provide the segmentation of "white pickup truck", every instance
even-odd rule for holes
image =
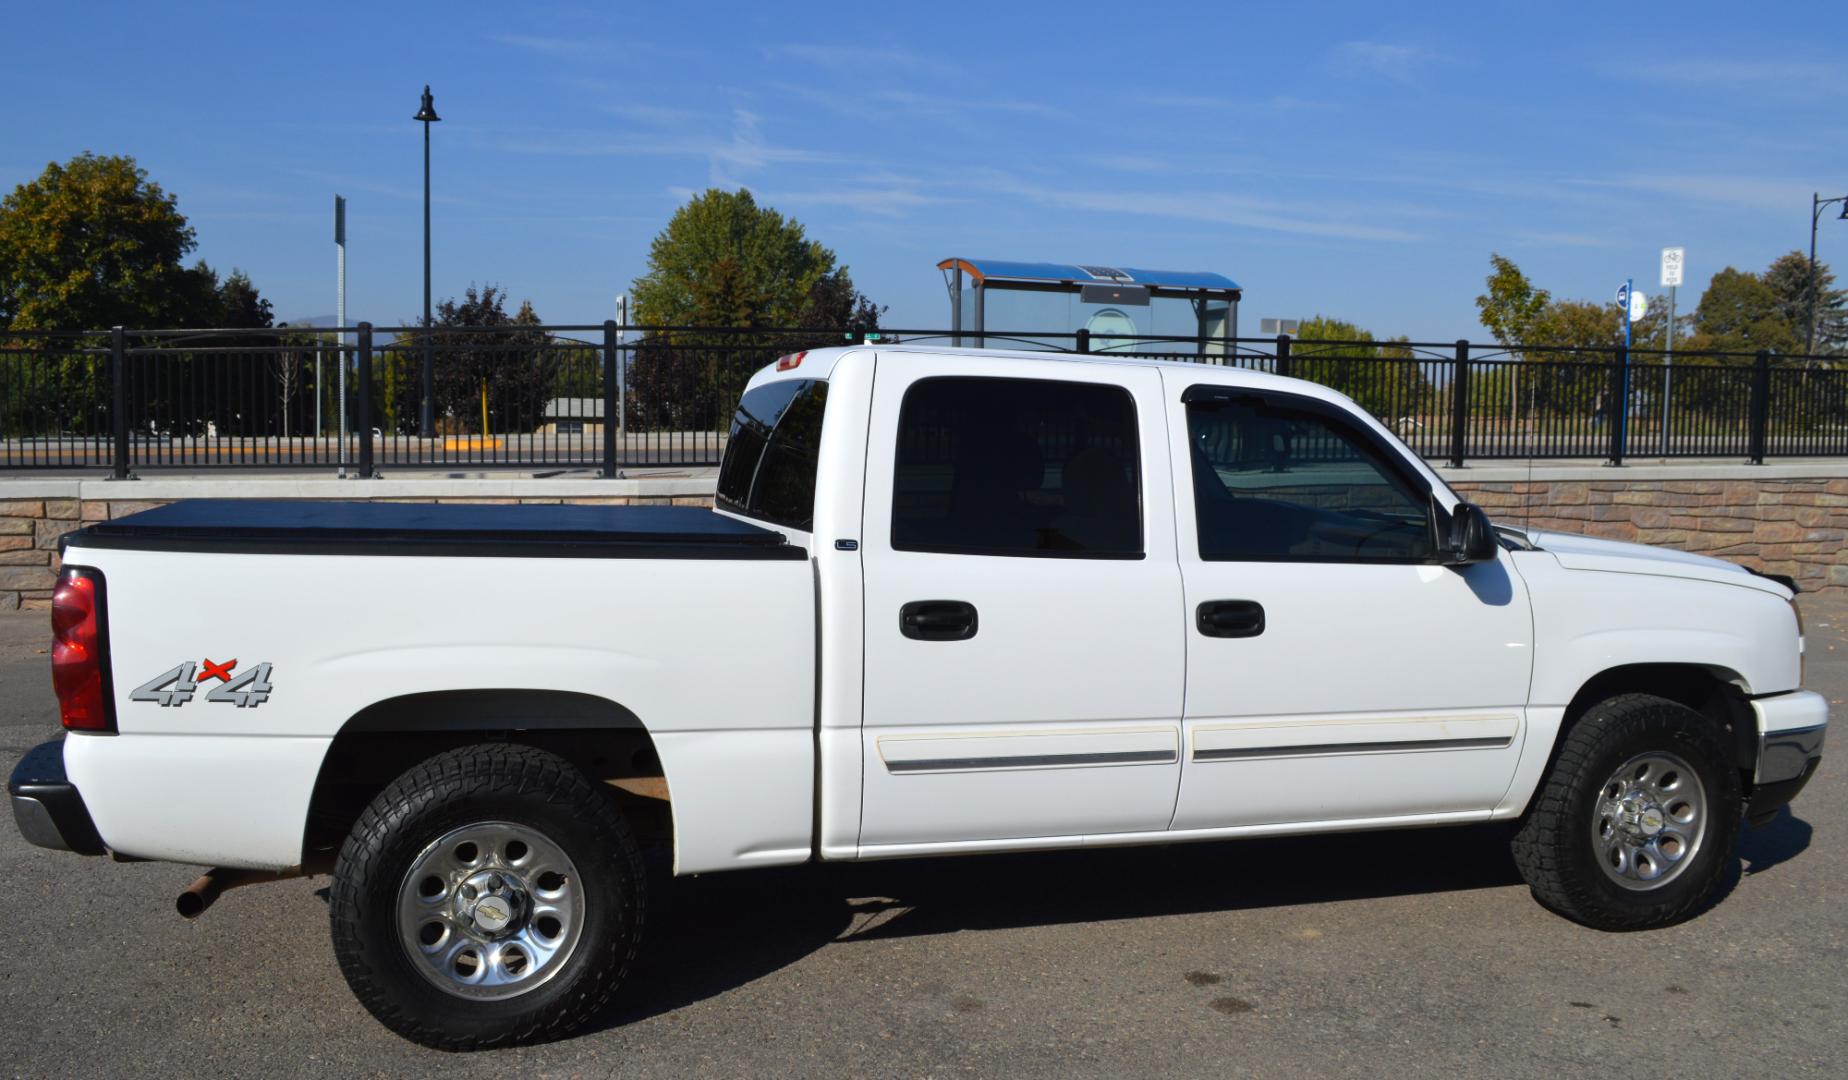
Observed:
[[[1510,821],[1518,866],[1541,903],[1587,925],[1616,931],[1669,924],[1701,909],[1733,859],[1741,823],[1774,815],[1816,770],[1829,710],[1801,688],[1802,629],[1789,584],[1722,561],[1621,543],[1497,527],[1353,402],[1317,385],[1222,366],[871,345],[788,356],[753,377],[740,403],[718,482],[717,509],[186,502],[83,528],[65,538],[52,667],[67,736],[27,755],[9,784],[19,829],[42,847],[218,866],[179,898],[186,914],[242,880],[331,870],[331,929],[340,966],[359,999],[388,1027],[433,1047],[468,1048],[563,1034],[601,1008],[623,978],[643,932],[650,846],[681,875],[782,864]]]

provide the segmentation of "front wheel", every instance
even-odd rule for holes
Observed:
[[[438,1049],[460,1050],[563,1036],[601,1010],[626,973],[639,942],[645,899],[644,873],[637,845],[609,797],[564,759],[526,746],[493,744],[459,748],[418,764],[387,787],[362,814],[340,852],[329,897],[335,956],[354,994],[381,1023],[409,1039]]]
[[[1735,856],[1742,800],[1739,774],[1719,733],[1710,721],[1678,703],[1633,693],[1595,704],[1573,725],[1513,842],[1514,859],[1537,900],[1585,926],[1612,931],[1650,929],[1686,919],[1710,899]]]

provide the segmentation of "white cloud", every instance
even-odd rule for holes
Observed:
[[[1097,189],[1059,188],[1025,182],[993,172],[985,178],[972,178],[970,186],[1012,195],[1049,206],[1082,211],[1153,216],[1297,235],[1353,240],[1389,242],[1418,242],[1426,238],[1404,229],[1329,216],[1323,203],[1285,203],[1225,192],[1205,191],[1162,193]]]
[[[1061,110],[1045,103],[1016,99],[960,99],[929,95],[906,91],[892,90],[877,93],[874,97],[878,101],[921,115],[944,116],[969,113],[996,112],[1056,118],[1067,115]]]
[[[1568,231],[1527,230],[1517,230],[1513,235],[1520,244],[1533,247],[1611,248],[1619,246],[1619,241],[1611,236]]]
[[[939,58],[902,49],[808,44],[774,44],[761,46],[762,53],[769,58],[793,60],[822,67],[862,70],[873,67],[937,74],[956,74],[960,69]]]
[[[1337,107],[1333,103],[1316,101],[1285,95],[1276,95],[1260,98],[1239,98],[1218,96],[1181,94],[1148,96],[1141,99],[1141,103],[1152,108],[1174,110],[1191,109],[1245,113],[1259,111],[1278,112],[1331,110]]]
[[[505,45],[546,56],[558,58],[590,58],[615,56],[621,51],[614,42],[601,39],[584,39],[512,34],[491,35],[490,40]]]
[[[844,208],[884,217],[899,218],[918,208],[967,201],[955,197],[927,194],[912,187],[898,186],[840,187],[803,190],[769,191],[762,193],[762,201],[775,206],[818,206]]]
[[[1762,87],[1805,96],[1817,95],[1830,86],[1839,87],[1844,84],[1844,70],[1841,65],[1784,58],[1765,60],[1685,57],[1612,63],[1608,70],[1613,76],[1660,84],[1716,88]]]
[[[698,121],[703,115],[697,111],[689,108],[625,102],[601,106],[603,112],[641,123],[662,127],[679,127]]]
[[[1331,58],[1338,70],[1347,74],[1369,74],[1406,84],[1414,83],[1428,70],[1434,67],[1455,63],[1453,59],[1435,50],[1422,46],[1366,41],[1349,41],[1336,46]]]
[[[854,159],[836,152],[811,150],[772,142],[763,136],[757,115],[742,109],[733,112],[730,134],[684,133],[634,133],[612,138],[604,134],[586,132],[539,135],[515,134],[490,141],[491,148],[508,153],[567,157],[648,156],[702,158],[716,164],[749,171],[780,164],[852,164]]]
[[[1777,213],[1783,213],[1801,204],[1810,192],[1809,186],[1798,180],[1752,176],[1684,173],[1665,168],[1660,173],[1635,174],[1573,179],[1564,182],[1584,187],[1616,189],[1677,198],[1695,202]]]

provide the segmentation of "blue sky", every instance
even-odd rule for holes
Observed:
[[[0,68],[0,188],[82,150],[131,154],[179,199],[214,267],[246,269],[285,319],[333,311],[332,195],[349,197],[351,315],[384,324],[415,316],[420,302],[420,136],[410,117],[425,81],[435,88],[435,287],[439,299],[478,281],[500,283],[551,322],[600,322],[644,266],[649,241],[689,191],[745,185],[832,247],[897,326],[945,326],[949,304],[935,262],[947,256],[1059,260],[1226,272],[1246,288],[1243,322],[1322,313],[1421,340],[1484,336],[1472,306],[1492,250],[1511,256],[1557,296],[1606,297],[1627,273],[1653,286],[1662,245],[1688,248],[1684,310],[1723,265],[1755,269],[1807,242],[1809,194],[1848,195],[1848,22],[1835,4],[1309,4],[700,4],[186,5],[10,5],[8,62]],[[1823,221],[1821,258],[1848,265],[1848,222]]]

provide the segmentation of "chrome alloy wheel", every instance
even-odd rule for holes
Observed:
[[[398,937],[414,967],[434,985],[456,996],[479,1000],[507,999],[531,990],[556,974],[569,960],[582,934],[585,903],[576,867],[560,847],[535,829],[507,822],[482,822],[455,828],[424,848],[407,871],[398,891]]]
[[[1665,752],[1649,752],[1632,757],[1615,771],[1601,788],[1591,823],[1592,837],[1600,865],[1608,877],[1626,889],[1641,891],[1658,888],[1673,880],[1694,861],[1707,831],[1708,806],[1705,791],[1695,770],[1679,757]]]

